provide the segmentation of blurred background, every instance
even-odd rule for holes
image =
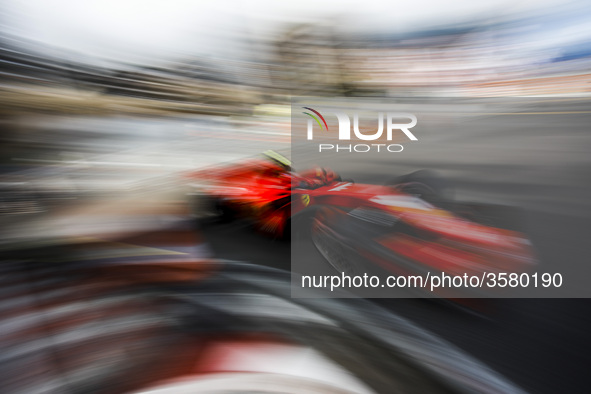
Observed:
[[[445,3],[429,0],[398,2],[367,0],[274,2],[270,1],[112,0],[3,0],[0,5],[0,238],[5,286],[0,303],[4,332],[11,333],[34,316],[44,328],[0,340],[8,392],[124,392],[139,385],[104,386],[110,375],[93,374],[128,361],[120,353],[88,347],[47,356],[45,347],[30,339],[60,343],[44,308],[68,305],[68,297],[46,303],[49,292],[66,287],[86,302],[96,296],[96,281],[70,276],[70,266],[52,269],[52,262],[128,264],[146,260],[202,263],[215,258],[237,260],[289,270],[289,248],[237,225],[217,227],[204,234],[190,222],[183,191],[186,173],[222,162],[229,162],[270,149],[290,152],[291,101],[298,97],[360,98],[394,103],[418,116],[417,134],[428,143],[417,147],[413,154],[359,168],[339,158],[328,164],[335,170],[362,181],[379,182],[384,176],[433,167],[454,181],[459,197],[519,206],[527,210],[535,246],[541,248],[541,261],[565,262],[565,277],[587,286],[577,267],[588,259],[590,172],[591,6],[587,1],[457,0]],[[531,392],[583,391],[589,351],[589,303],[585,300],[503,300],[493,306],[494,313],[473,313],[419,300],[377,300],[374,304],[445,339]],[[169,344],[147,330],[142,360],[152,360]],[[145,305],[142,293],[132,310],[156,315],[155,331],[177,325]],[[78,359],[91,360],[88,375],[67,378],[58,385],[55,376],[65,376]],[[387,392],[377,377],[358,373],[371,381],[370,388],[345,384],[352,392]],[[88,310],[88,319],[109,320],[112,310]],[[360,344],[358,339],[345,338],[340,346]],[[80,322],[70,315],[67,325],[73,330]],[[122,326],[144,321],[133,315]],[[66,281],[44,285],[51,277]],[[346,314],[342,321],[349,323],[357,320]],[[267,364],[277,363],[277,358],[265,358]]]

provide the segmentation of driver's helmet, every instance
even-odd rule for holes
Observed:
[[[268,150],[264,152],[263,151],[263,156],[282,168],[283,170],[288,171],[292,171],[292,164],[290,160],[284,156],[272,150]]]

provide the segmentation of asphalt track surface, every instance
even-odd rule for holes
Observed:
[[[573,292],[589,297],[589,235],[591,160],[591,136],[588,126],[591,122],[591,100],[555,99],[490,100],[415,106],[419,123],[414,130],[419,138],[419,142],[405,143],[404,153],[353,157],[346,153],[321,156],[307,143],[292,145],[292,158],[297,169],[314,164],[328,167],[357,182],[380,184],[393,177],[423,168],[436,170],[452,185],[456,199],[516,206],[523,211],[523,224],[536,249],[543,271],[561,272]],[[474,300],[470,303],[479,311],[477,316],[452,304],[418,299],[376,299],[376,303],[406,317],[441,336],[480,359],[528,391],[545,393],[585,391],[588,386],[588,367],[590,363],[591,301],[587,299],[513,299]],[[216,254],[226,258],[247,260],[280,268],[288,268],[289,246],[253,233],[246,223],[207,227],[206,236]],[[307,256],[312,264],[325,264],[312,245]],[[410,112],[414,105],[405,103],[402,107]]]
[[[453,185],[458,199],[514,205],[524,209],[528,231],[544,267],[561,264],[560,271],[581,290],[589,288],[587,283],[591,278],[580,266],[589,264],[588,222],[590,214],[591,137],[588,126],[591,122],[591,100],[559,99],[484,100],[474,101],[401,102],[400,108],[417,115],[419,123],[415,129],[420,141],[405,145],[405,151],[393,157],[368,157],[355,161],[341,154],[319,159],[304,145],[292,147],[297,169],[316,164],[327,166],[358,182],[381,183],[394,176],[423,168],[438,170]],[[587,299],[503,299],[478,302],[476,315],[450,304],[420,299],[378,299],[376,303],[406,317],[441,336],[484,362],[526,390],[545,393],[566,392],[584,392],[589,383],[591,317],[589,313],[591,302]],[[82,179],[86,176],[95,177],[108,161],[139,163],[131,157],[149,158],[148,164],[159,164],[145,176],[147,182],[191,166],[235,159],[268,149],[290,149],[284,133],[258,133],[254,127],[243,127],[238,131],[217,119],[205,124],[201,119],[163,120],[150,119],[141,124],[134,120],[117,119],[115,124],[98,119],[80,119],[76,122],[67,121],[72,132],[89,131],[85,138],[67,142],[79,151],[89,150],[84,159],[88,165],[84,171],[93,171],[69,179]],[[204,238],[212,252],[217,257],[289,269],[290,245],[255,233],[247,222],[205,226]],[[310,247],[310,260],[324,264],[318,253]],[[54,128],[67,136],[68,132],[58,119]],[[110,130],[116,138],[106,138],[98,131]],[[125,133],[117,133],[116,128],[126,124]],[[16,230],[4,228],[5,234],[14,235]]]

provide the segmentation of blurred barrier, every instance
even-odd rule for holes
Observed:
[[[46,246],[28,245],[24,248],[10,250],[2,264],[3,296],[0,306],[2,328],[7,334],[2,337],[0,362],[4,393],[70,392],[75,393],[118,393],[150,387],[175,387],[175,382],[194,382],[193,387],[209,387],[218,391],[231,389],[249,373],[240,391],[249,387],[267,392],[273,388],[289,393],[294,383],[322,392],[388,393],[392,391],[518,393],[519,389],[475,360],[405,320],[362,300],[290,299],[289,273],[231,262],[195,261],[190,265],[171,264],[160,259],[144,265],[124,259],[98,259],[99,251],[113,253],[115,244],[97,242]],[[170,283],[159,273],[145,271],[150,266],[173,270],[184,265],[187,271],[206,273],[198,281],[184,276]],[[295,368],[286,354],[293,356],[306,349],[313,349],[317,356],[306,356],[307,368]],[[312,365],[325,371],[319,374]],[[217,383],[210,387],[212,377]]]

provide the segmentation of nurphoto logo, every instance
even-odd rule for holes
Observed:
[[[353,126],[351,129],[351,118],[344,112],[333,112],[338,122],[338,141],[345,141],[359,140],[364,141],[375,141],[383,138],[385,130],[386,141],[392,141],[393,137],[396,133],[400,132],[411,141],[418,141],[418,139],[409,129],[417,125],[417,117],[411,114],[403,113],[379,112],[377,116],[377,130],[369,132],[360,130],[360,118],[358,113],[353,113]],[[394,153],[403,151],[403,146],[399,144],[374,143],[370,144],[340,144],[320,143],[318,146],[319,152],[331,151],[336,152],[363,153],[372,151],[376,152],[385,151]],[[320,112],[310,107],[303,107],[306,111],[302,113],[308,116],[307,123],[307,140],[314,140],[314,129],[316,123],[325,137],[329,136],[329,128],[325,118]]]

